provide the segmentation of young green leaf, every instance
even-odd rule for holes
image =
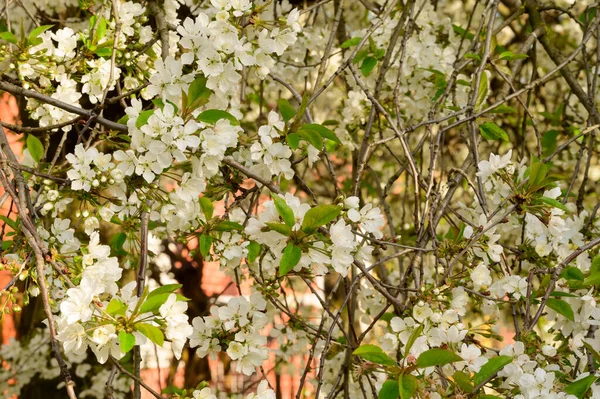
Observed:
[[[423,324],[420,324],[411,334],[408,339],[406,344],[403,349],[403,358],[406,358],[410,352],[410,350],[414,344],[416,340],[421,334],[423,332],[424,326]]]
[[[170,294],[171,293],[162,293],[157,295],[149,296],[139,309],[139,313],[141,314],[149,312],[154,312],[158,310],[167,300]]]
[[[286,202],[283,198],[276,194],[272,194],[272,198],[275,206],[279,214],[282,218],[286,225],[292,228],[295,223],[295,217],[293,211]]]
[[[573,382],[565,387],[564,392],[568,394],[575,395],[576,397],[581,399],[589,389],[591,386],[598,378],[594,375],[590,375]]]
[[[279,273],[280,276],[284,276],[296,266],[300,260],[302,253],[301,249],[290,242],[283,251],[283,255],[280,262]]]
[[[38,38],[38,36],[47,30],[53,27],[53,25],[41,25],[32,30],[28,36],[28,40],[30,41],[34,39]]]
[[[512,362],[513,358],[510,356],[498,356],[492,358],[485,363],[478,372],[474,375],[473,382],[476,387],[500,371],[503,367]]]
[[[140,112],[140,113],[136,121],[136,126],[138,129],[145,125],[147,122],[149,118],[153,114],[155,110],[153,109],[151,110],[147,110]]]
[[[214,207],[211,201],[206,197],[199,197],[199,204],[201,209],[207,220],[213,219],[212,218],[214,210]]]
[[[574,313],[572,308],[570,304],[563,300],[550,298],[546,301],[546,306],[560,314],[566,317],[569,321],[574,321]]]
[[[341,208],[335,205],[323,204],[314,207],[307,211],[304,217],[302,225],[302,229],[305,233],[310,234],[314,233],[318,228],[332,221],[338,217],[341,212]]]
[[[291,234],[291,228],[287,225],[283,223],[279,223],[265,222],[265,225],[271,229],[281,234],[286,236],[290,236]]]
[[[357,45],[361,42],[362,38],[358,37],[354,37],[354,38],[349,39],[344,42],[341,44],[341,48],[344,49],[356,46]]]
[[[435,366],[440,366],[451,363],[464,360],[462,358],[453,352],[446,350],[437,348],[433,348],[424,352],[417,358],[416,365],[419,367],[423,368]]]
[[[567,207],[561,202],[554,199],[543,196],[539,198],[540,201],[546,204],[562,210],[568,213],[569,211]]]
[[[409,399],[415,396],[418,386],[418,380],[414,376],[407,374],[401,374],[398,379],[399,391],[399,395],[401,399]]]
[[[135,327],[138,331],[144,335],[157,345],[162,347],[164,343],[164,336],[162,331],[157,327],[150,324],[144,323],[135,323]]]
[[[3,31],[5,32],[0,32],[0,38],[13,44],[17,44],[17,39],[12,32],[8,31]]]
[[[249,245],[247,246],[248,252],[247,258],[249,263],[253,263],[257,258],[260,254],[261,250],[261,245],[258,243],[254,241],[250,241]]]
[[[36,162],[40,162],[42,158],[44,153],[44,149],[43,145],[39,139],[33,135],[29,134],[26,141],[29,152],[32,157]]]
[[[511,51],[505,51],[499,55],[499,59],[504,60],[515,60],[527,58],[529,56],[526,54],[518,53],[514,53]]]
[[[151,297],[163,294],[168,294],[172,293],[176,291],[182,287],[182,284],[165,284],[155,289],[148,294],[148,297]]]
[[[286,137],[287,142],[290,147],[290,148],[294,150],[298,148],[300,140],[300,138],[298,134],[296,133],[289,133]]]
[[[459,370],[454,373],[452,377],[454,381],[463,391],[467,393],[471,393],[472,392],[474,388],[471,382],[471,378],[468,374],[464,372]]]
[[[585,276],[579,268],[572,266],[571,266],[564,268],[560,275],[560,278],[563,278],[567,280],[574,280],[583,281],[585,280]]]
[[[291,120],[296,114],[296,110],[294,108],[289,102],[288,100],[282,98],[282,99],[277,100],[277,104],[284,121],[287,122]]]
[[[371,362],[382,365],[393,366],[397,365],[396,361],[388,356],[379,346],[368,344],[361,346],[354,351],[353,354]]]
[[[205,123],[212,124],[216,124],[219,120],[223,119],[227,119],[231,125],[237,126],[240,124],[238,120],[234,116],[227,112],[222,110],[215,109],[211,109],[202,112],[198,115],[197,120]]]
[[[479,125],[479,129],[482,137],[488,140],[496,140],[509,141],[509,137],[507,133],[501,128],[493,122],[487,122]]]
[[[202,76],[198,76],[190,85],[188,92],[188,104],[194,109],[201,105],[202,99],[208,101],[211,94],[210,89],[206,88],[207,79]]]
[[[127,239],[127,235],[123,232],[119,232],[121,233],[116,234],[111,240],[110,244],[111,248],[115,254],[120,254],[124,252],[123,247]]]
[[[516,109],[510,106],[503,104],[489,111],[491,113],[499,114],[516,113],[517,111]]]
[[[368,76],[372,71],[374,69],[378,62],[376,58],[372,57],[366,57],[363,61],[361,66],[360,69],[362,73],[364,76]]]
[[[203,258],[207,258],[208,257],[213,240],[211,236],[206,234],[202,234],[199,239],[199,246],[200,252]]]
[[[478,110],[480,109],[488,95],[488,78],[487,74],[484,70],[482,74],[481,72],[481,77],[479,83],[476,101],[475,105],[475,109]]]
[[[101,17],[96,29],[95,34],[94,42],[97,43],[102,39],[105,37],[107,30],[107,22],[105,18]]]
[[[314,147],[319,150],[321,150],[323,146],[322,136],[315,130],[301,128],[297,132],[298,136],[308,142]]]
[[[215,231],[219,231],[221,232],[237,230],[238,231],[242,231],[244,227],[240,224],[236,222],[225,220],[223,220],[216,226],[214,228]]]
[[[600,353],[599,353],[589,344],[585,341],[582,341],[582,343],[588,351],[594,358],[597,362],[600,362]]]
[[[134,335],[126,332],[125,330],[121,330],[118,337],[119,339],[120,344],[120,348],[123,353],[126,353],[130,351],[135,345],[136,341]]]
[[[116,297],[113,297],[109,303],[106,308],[106,312],[110,315],[114,315],[117,314],[121,315],[125,315],[125,314],[127,307],[121,300]]]
[[[394,380],[388,380],[383,383],[381,390],[380,390],[378,395],[378,399],[397,399],[399,396],[399,386],[398,381]]]
[[[339,144],[341,144],[340,140],[335,133],[326,127],[322,125],[321,125],[313,123],[309,124],[305,124],[301,126],[301,129],[307,129],[317,131],[322,137],[333,141]]]

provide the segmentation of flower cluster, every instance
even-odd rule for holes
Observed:
[[[259,332],[267,325],[268,320],[264,314],[266,303],[260,294],[255,293],[250,296],[249,300],[243,297],[237,297],[231,298],[226,306],[213,306],[210,310],[210,316],[194,318],[192,322],[194,330],[190,340],[190,347],[197,347],[196,353],[200,358],[209,355],[213,357],[224,349],[230,359],[236,362],[236,371],[249,375],[254,374],[256,367],[260,367],[269,355],[266,346],[267,338]]]

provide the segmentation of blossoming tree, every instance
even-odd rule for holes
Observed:
[[[600,19],[594,0],[345,0],[299,1],[279,0],[6,0],[0,15],[0,89],[19,101],[21,123],[0,126],[0,181],[2,185],[2,267],[14,277],[2,292],[4,313],[21,313],[18,339],[0,348],[0,394],[34,397],[32,387],[42,383],[69,398],[101,397],[276,398],[600,398],[600,308],[596,302],[600,281],[599,163]],[[217,262],[239,294],[206,296],[200,285],[208,261]],[[171,362],[167,387],[156,388],[140,371],[156,356]],[[243,380],[238,387],[217,382],[207,368],[209,357]],[[18,134],[26,149],[20,154],[9,146],[8,134]],[[292,376],[293,392],[281,392],[280,376]],[[178,367],[185,381],[175,383]]]

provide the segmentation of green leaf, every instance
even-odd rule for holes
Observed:
[[[301,129],[305,129],[314,130],[318,132],[322,137],[333,141],[340,144],[342,143],[335,133],[326,127],[322,125],[311,123],[313,124],[305,124],[301,126]]]
[[[296,133],[289,133],[286,137],[287,143],[289,144],[290,148],[294,150],[298,148],[300,139],[299,135]]]
[[[378,399],[397,399],[399,396],[399,386],[398,381],[394,380],[388,380],[383,383],[381,390],[380,390],[378,395]]]
[[[209,198],[205,197],[200,197],[199,200],[200,207],[207,220],[208,220],[212,219],[214,211],[214,207],[212,203]]]
[[[144,335],[156,344],[162,347],[164,343],[164,336],[162,332],[158,327],[145,323],[135,323],[135,327],[138,331]]]
[[[472,392],[474,388],[471,382],[471,377],[466,373],[462,371],[456,371],[453,375],[452,377],[454,381],[463,391],[467,393],[471,393]]]
[[[473,40],[474,38],[474,34],[463,28],[457,25],[453,24],[452,25],[453,31],[462,38],[468,38],[466,39]]]
[[[254,241],[250,241],[249,245],[247,246],[248,252],[247,258],[249,263],[253,263],[257,258],[260,254],[262,248],[260,244]]]
[[[550,205],[554,207],[562,210],[568,213],[569,213],[569,211],[567,207],[562,203],[561,202],[554,199],[543,196],[539,198],[540,201],[546,204]]]
[[[147,122],[149,118],[153,114],[155,110],[153,109],[151,110],[146,110],[141,112],[136,121],[136,126],[138,129],[145,125]]]
[[[212,245],[213,240],[211,236],[206,234],[202,234],[199,239],[199,246],[200,252],[203,258],[207,258],[209,254],[210,249]]]
[[[594,358],[597,362],[600,362],[600,353],[599,353],[589,344],[585,341],[582,341],[582,342],[585,347]]]
[[[107,30],[107,23],[105,18],[101,17],[100,21],[98,24],[95,35],[95,43],[98,43],[101,39],[105,37]]]
[[[150,312],[154,313],[156,311],[166,302],[168,298],[171,294],[169,293],[163,293],[151,296],[149,295],[145,302],[142,305],[139,310],[139,314]]]
[[[513,358],[510,356],[498,356],[492,358],[485,363],[481,368],[474,376],[474,384],[476,387],[494,375],[498,372],[505,366],[513,361]]]
[[[353,60],[353,64],[358,64],[362,61],[370,54],[370,50],[368,49],[363,49],[359,51],[358,51],[354,59]]]
[[[34,39],[38,38],[38,36],[47,30],[53,27],[53,25],[42,25],[38,27],[37,27],[31,31],[28,37],[29,42],[30,41]]]
[[[290,242],[283,251],[283,255],[280,262],[279,272],[279,276],[284,276],[296,266],[300,260],[302,254],[302,250],[291,242]]]
[[[464,58],[469,59],[475,59],[479,61],[481,61],[481,56],[479,54],[470,52],[464,55]]]
[[[557,291],[552,291],[550,294],[551,297],[578,297],[577,295],[565,292]]]
[[[222,110],[215,109],[212,109],[201,112],[196,119],[205,123],[212,124],[216,124],[219,120],[223,119],[227,119],[232,125],[237,126],[241,123],[234,116],[227,112]]]
[[[396,361],[388,356],[380,347],[375,345],[368,344],[366,345],[362,345],[353,352],[353,354],[371,362],[382,365],[393,366],[397,365]]]
[[[211,94],[210,89],[207,89],[206,86],[207,79],[203,76],[199,76],[191,83],[188,92],[188,105],[192,109],[194,109],[201,105],[201,101],[208,101]]]
[[[482,137],[488,140],[498,140],[509,141],[508,134],[501,128],[493,122],[487,122],[479,125],[479,129]]]
[[[501,53],[499,57],[499,59],[504,60],[516,60],[521,59],[528,58],[527,54],[518,53],[514,53],[510,51],[506,51],[502,53]]]
[[[277,210],[279,214],[282,218],[286,225],[290,227],[290,228],[294,226],[295,222],[295,217],[293,211],[282,197],[276,194],[272,194],[272,199]]]
[[[149,293],[148,297],[151,297],[163,294],[168,294],[173,293],[182,287],[182,284],[165,284],[155,289]]]
[[[103,47],[99,48],[95,51],[96,55],[97,55],[101,57],[108,57],[112,55],[112,49],[106,47]]]
[[[315,130],[305,129],[302,128],[297,131],[298,136],[303,139],[310,143],[312,146],[319,150],[321,150],[323,146],[323,143],[321,135],[316,131]]]
[[[360,37],[356,37],[349,39],[344,42],[341,44],[341,48],[344,49],[356,46],[361,42],[362,38]]]
[[[489,111],[489,113],[499,114],[516,113],[517,111],[516,109],[507,105],[503,104]]]
[[[565,279],[568,280],[573,280],[584,281],[585,277],[582,271],[576,267],[570,266],[568,267],[567,267],[561,272],[560,277]]]
[[[435,366],[440,366],[451,363],[464,360],[462,358],[453,352],[446,350],[437,348],[433,348],[422,353],[418,358],[416,362],[416,366],[423,368]]]
[[[555,150],[557,146],[557,138],[560,132],[556,130],[549,130],[542,135],[541,143],[542,145],[544,157],[545,156],[552,154]]]
[[[237,230],[237,231],[241,231],[243,230],[243,226],[239,223],[225,220],[221,221],[218,225],[214,227],[214,230],[217,231],[223,232]]]
[[[597,12],[597,7],[591,7],[585,11],[579,16],[579,20],[585,25],[589,24],[595,17]]]
[[[8,225],[14,230],[18,230],[18,220],[20,219],[14,220],[9,218],[4,215],[0,215],[0,220],[7,224]]]
[[[401,374],[398,379],[399,391],[399,395],[401,399],[408,399],[412,398],[415,394],[418,387],[418,380],[414,376],[407,374]]]
[[[402,351],[403,355],[403,358],[406,358],[410,352],[410,350],[414,344],[416,340],[421,334],[423,332],[424,326],[423,324],[420,324],[411,334],[408,339],[406,344]]]
[[[39,139],[33,135],[29,134],[26,141],[29,152],[34,160],[39,163],[42,158],[44,153],[44,149],[43,145]]]
[[[338,217],[341,212],[341,208],[335,205],[324,204],[322,205],[318,205],[314,207],[307,211],[304,217],[302,225],[302,229],[305,233],[310,234],[314,233],[318,228],[332,221]]]
[[[113,297],[107,306],[106,311],[109,315],[126,315],[127,305],[123,303],[119,298]]]
[[[361,66],[360,69],[362,73],[364,76],[368,76],[372,71],[374,69],[378,62],[376,58],[372,57],[366,57],[363,61]]]
[[[477,97],[475,107],[476,110],[479,110],[483,104],[483,103],[487,97],[488,91],[488,79],[487,75],[484,70],[480,78],[478,89]]]
[[[123,252],[123,246],[127,239],[127,235],[123,232],[120,232],[113,237],[111,241],[111,247],[115,253],[119,254],[119,253]]]
[[[564,316],[570,321],[574,321],[574,313],[571,307],[568,303],[563,300],[551,298],[549,298],[546,303],[546,307],[547,306],[551,309]]]
[[[287,122],[293,118],[296,114],[296,110],[294,108],[287,99],[280,98],[282,99],[277,100],[277,104],[284,121]]]
[[[600,285],[600,273],[596,272],[597,273],[593,273],[584,280],[584,284],[588,286],[596,285]]]
[[[564,388],[565,393],[577,396],[578,398],[582,398],[596,380],[598,378],[594,375],[590,375],[588,376],[573,382]]]
[[[600,255],[596,255],[592,260],[592,262],[590,270],[591,273],[600,273]]]
[[[119,334],[119,336],[120,348],[123,353],[126,353],[130,351],[135,345],[136,341],[134,335],[126,332],[125,330],[121,330]]]
[[[13,44],[17,44],[17,39],[12,32],[8,31],[3,31],[5,32],[0,32],[0,38]]]
[[[550,166],[540,162],[537,158],[533,157],[531,166],[528,168],[529,172],[529,187],[534,187],[541,183],[545,179],[550,168]]]
[[[271,229],[281,234],[286,236],[290,236],[291,234],[291,229],[288,225],[281,223],[279,223],[265,222],[265,225]]]

